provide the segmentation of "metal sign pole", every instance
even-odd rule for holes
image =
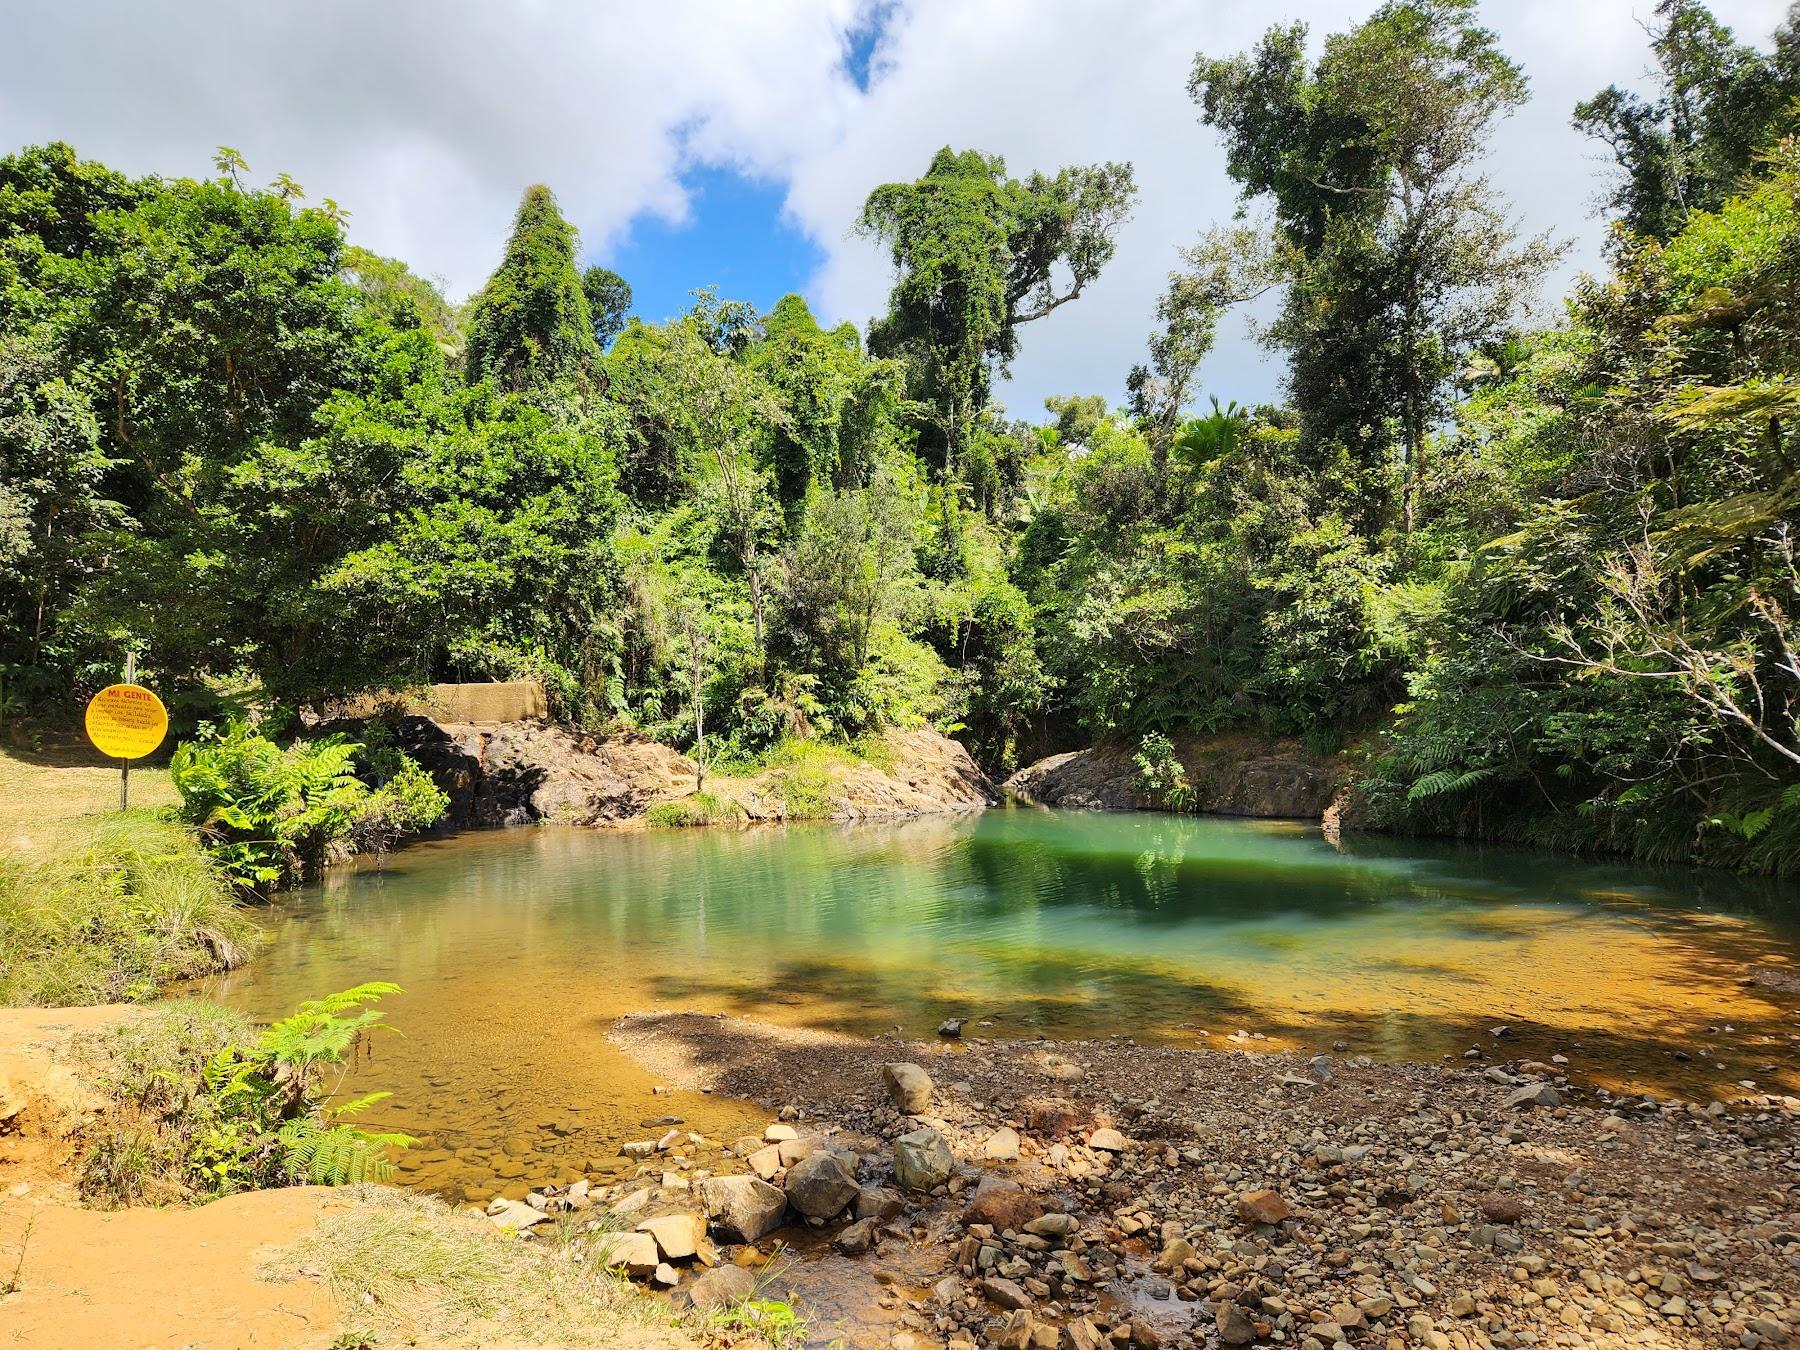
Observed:
[[[120,812],[125,812],[128,808],[128,791],[130,759],[121,757],[120,802]],[[131,652],[126,655],[124,671],[124,684],[135,684],[137,660],[135,653]]]

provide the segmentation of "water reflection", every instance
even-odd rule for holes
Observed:
[[[428,842],[373,869],[341,874],[286,906],[271,954],[219,984],[227,999],[267,1015],[309,995],[376,977],[404,986],[390,1013],[408,1038],[388,1040],[367,1080],[401,1087],[395,1110],[407,1126],[437,1130],[445,1173],[481,1175],[499,1159],[610,1150],[647,1110],[649,1081],[606,1045],[603,1029],[623,1011],[679,1005],[873,1034],[898,1026],[924,1036],[947,1014],[971,1016],[987,1035],[1130,1036],[1177,1042],[1245,1027],[1285,1044],[1344,1045],[1391,1057],[1458,1055],[1498,1021],[1514,1026],[1513,1053],[1568,1054],[1576,1069],[1618,1084],[1704,1093],[1747,1077],[1770,1089],[1796,1086],[1791,996],[1739,983],[1752,967],[1795,960],[1792,890],[1709,873],[1603,864],[1508,850],[1348,836],[1334,848],[1313,829],[1282,823],[1016,810],[886,825],[627,833],[542,829]],[[731,1130],[738,1107],[696,1097],[683,1112]],[[1728,1044],[1713,1044],[1705,1028],[1729,1023]],[[1703,1041],[1717,1056],[1678,1060]]]

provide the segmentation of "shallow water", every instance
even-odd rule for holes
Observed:
[[[975,1019],[965,1035],[1133,1038],[1223,1048],[1342,1047],[1386,1058],[1441,1059],[1482,1044],[1495,1057],[1567,1055],[1571,1071],[1607,1085],[1704,1097],[1752,1080],[1760,1091],[1800,1092],[1795,993],[1741,982],[1754,970],[1800,973],[1800,894],[1708,872],[1595,863],[1507,850],[1356,838],[1334,846],[1311,825],[1015,809],[889,825],[623,832],[543,828],[430,841],[306,891],[282,906],[269,952],[210,991],[261,1016],[366,979],[391,979],[406,990],[383,1005],[401,1034],[380,1037],[353,1085],[395,1089],[381,1121],[428,1137],[409,1163],[409,1180],[474,1196],[556,1175],[616,1167],[616,1146],[665,1113],[726,1141],[765,1119],[745,1104],[680,1092],[652,1096],[652,1080],[610,1045],[605,1030],[623,1012],[690,1007],[857,1032],[927,1036],[950,1014]]]

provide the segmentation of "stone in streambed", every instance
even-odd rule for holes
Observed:
[[[1290,1216],[1290,1208],[1279,1194],[1271,1190],[1258,1190],[1244,1193],[1238,1196],[1236,1205],[1239,1215],[1247,1222],[1272,1225],[1281,1223]]]
[[[875,1245],[880,1221],[874,1218],[864,1218],[851,1223],[838,1233],[833,1244],[839,1252],[847,1256],[859,1256],[865,1254]]]
[[[768,1233],[781,1226],[787,1206],[787,1197],[781,1190],[756,1177],[738,1176],[707,1178],[701,1185],[702,1198],[709,1216],[728,1241],[757,1242]]]
[[[1002,1127],[989,1136],[983,1145],[983,1156],[987,1159],[995,1161],[1009,1161],[1019,1158],[1020,1138],[1016,1131],[1008,1127]]]
[[[696,1255],[704,1234],[704,1225],[694,1214],[663,1214],[644,1220],[636,1226],[638,1231],[651,1234],[664,1259],[671,1261],[688,1259]]]
[[[1509,1108],[1529,1108],[1533,1107],[1551,1109],[1562,1105],[1562,1096],[1552,1084],[1539,1082],[1526,1085],[1512,1093],[1505,1099],[1505,1105]]]
[[[925,1128],[902,1136],[894,1143],[894,1176],[896,1183],[905,1190],[928,1191],[948,1180],[954,1166],[954,1157],[943,1138],[936,1130]]]
[[[750,1270],[734,1265],[725,1265],[707,1271],[698,1277],[690,1288],[689,1295],[694,1307],[703,1311],[740,1302],[750,1296],[755,1287],[756,1277]]]
[[[963,1215],[963,1224],[989,1224],[999,1231],[1027,1229],[1029,1224],[1045,1213],[1045,1203],[1016,1182],[989,1175],[983,1177]]]
[[[857,1183],[838,1156],[828,1151],[819,1151],[798,1162],[789,1169],[785,1183],[787,1202],[798,1212],[812,1218],[831,1219],[841,1212],[858,1193]]]
[[[887,1187],[875,1186],[864,1186],[859,1189],[854,1206],[854,1217],[859,1220],[874,1219],[883,1222],[896,1218],[903,1212],[905,1202],[897,1192]]]
[[[628,1274],[641,1277],[651,1274],[661,1262],[656,1240],[649,1233],[633,1231],[608,1235],[603,1238],[602,1259],[606,1265],[623,1267]]]
[[[882,1066],[882,1081],[895,1108],[907,1114],[920,1114],[930,1108],[935,1084],[920,1066],[906,1062],[893,1062]]]

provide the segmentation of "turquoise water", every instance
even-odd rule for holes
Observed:
[[[1770,1090],[1792,1082],[1791,997],[1741,981],[1754,969],[1800,968],[1789,912],[1793,892],[1699,871],[1654,869],[1388,839],[1326,841],[1316,828],[1287,823],[1013,809],[888,825],[619,832],[534,829],[431,841],[307,891],[283,908],[269,952],[217,986],[224,998],[263,1015],[364,979],[391,979],[406,990],[387,1006],[403,1037],[384,1037],[357,1084],[396,1087],[395,1120],[452,1139],[463,1155],[425,1170],[465,1179],[503,1154],[610,1150],[648,1109],[650,1080],[605,1042],[605,1027],[628,1010],[690,1007],[855,1032],[930,1036],[944,1016],[970,1017],[967,1035],[1109,1037],[1256,1049],[1294,1045],[1428,1060],[1461,1053],[1499,1022],[1513,1027],[1508,1055],[1565,1053],[1576,1071],[1619,1084],[1701,1092],[1748,1077]],[[592,1113],[573,1141],[530,1134],[546,1104]],[[1734,1029],[1713,1059],[1677,1060],[1672,1053],[1728,1023]],[[691,1112],[733,1129],[732,1105],[693,1098]]]

